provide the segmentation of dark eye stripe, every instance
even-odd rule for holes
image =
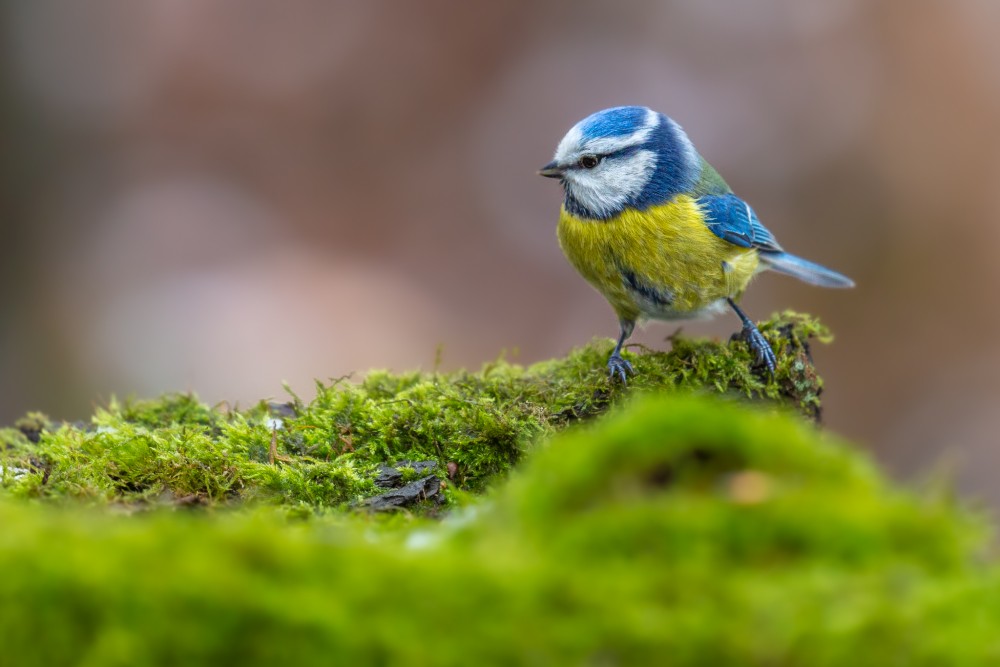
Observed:
[[[598,162],[604,161],[606,159],[623,157],[633,155],[639,152],[644,147],[641,145],[631,145],[609,153],[588,155],[583,157],[592,157],[597,158]],[[584,158],[580,158],[571,168],[587,168],[580,164],[580,161]]]
[[[601,157],[608,158],[616,158],[636,154],[644,147],[641,145],[633,145],[625,147],[613,152],[606,154]]]

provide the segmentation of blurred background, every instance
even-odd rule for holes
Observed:
[[[508,358],[528,364],[618,330],[609,306],[565,262],[555,240],[559,185],[535,175],[569,126],[607,105],[646,104],[670,114],[790,250],[847,273],[860,285],[855,291],[823,291],[773,274],[759,278],[743,303],[753,318],[789,307],[817,314],[835,330],[837,341],[814,355],[826,381],[826,422],[831,428],[869,446],[902,477],[945,466],[966,494],[999,504],[1000,404],[997,288],[1000,284],[1000,3],[983,0],[816,0],[612,2],[513,0],[492,3],[356,1],[176,0],[0,3],[0,184],[0,299],[0,424],[36,408],[58,418],[80,419],[111,395],[151,396],[166,390],[193,390],[208,402],[250,403],[262,397],[284,397],[281,382],[310,397],[312,382],[372,368],[431,368],[440,344],[444,369],[477,368],[506,349]],[[725,337],[739,328],[735,316],[683,325],[687,333]],[[676,325],[653,323],[634,339],[662,349]]]

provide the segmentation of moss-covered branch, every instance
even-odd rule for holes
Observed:
[[[508,471],[535,443],[571,423],[596,416],[627,394],[671,388],[719,393],[745,399],[768,400],[817,418],[822,385],[809,357],[809,339],[827,340],[829,333],[810,318],[788,312],[761,326],[781,360],[774,379],[753,367],[747,346],[739,339],[725,343],[674,337],[669,353],[634,348],[628,353],[638,373],[627,389],[609,380],[604,363],[612,343],[602,339],[560,358],[525,368],[498,360],[476,373],[370,373],[359,384],[343,381],[317,385],[317,397],[308,404],[296,398],[288,405],[261,404],[243,411],[203,405],[190,395],[174,395],[151,401],[113,402],[86,423],[55,425],[34,413],[0,435],[5,442],[3,484],[14,496],[81,499],[98,503],[117,502],[136,507],[158,503],[211,504],[261,500],[305,508],[330,508],[358,502],[381,491],[373,482],[381,465],[404,460],[434,460],[452,488],[477,492]]]

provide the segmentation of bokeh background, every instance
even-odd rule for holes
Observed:
[[[966,494],[999,504],[1000,312],[1000,3],[989,0],[756,0],[421,2],[396,1],[134,0],[9,2],[0,5],[0,223],[3,257],[0,267],[0,421],[8,423],[30,408],[74,420],[110,397],[191,389],[210,402],[246,403],[283,393],[282,382],[308,397],[313,380],[374,368],[431,368],[439,345],[442,368],[478,367],[501,353],[527,364],[617,331],[610,309],[563,260],[554,238],[559,186],[534,174],[572,123],[601,107],[632,103],[652,105],[676,118],[738,193],[747,198],[787,248],[850,274],[860,286],[852,292],[818,290],[772,274],[758,280],[744,304],[757,319],[787,307],[814,312],[835,329],[837,341],[815,353],[825,379],[828,426],[869,446],[901,476],[946,469]],[[686,332],[726,337],[739,326],[734,316],[684,325]],[[635,340],[661,348],[675,326],[652,323]]]

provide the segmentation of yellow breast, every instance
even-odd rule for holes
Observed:
[[[608,220],[588,220],[579,218],[562,209],[558,229],[559,242],[566,256],[579,272],[608,299],[621,319],[633,320],[643,317],[662,319],[692,317],[721,303],[727,297],[739,297],[758,268],[757,251],[736,246],[718,237],[706,226],[702,212],[693,198],[681,194],[665,204],[642,211],[628,210]]]

